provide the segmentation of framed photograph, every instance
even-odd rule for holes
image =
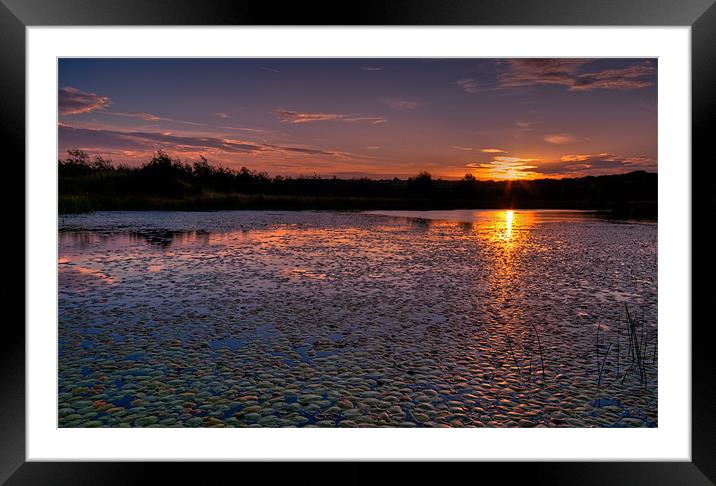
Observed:
[[[713,105],[716,10],[712,1],[600,4],[561,1],[521,2],[370,2],[354,13],[317,16],[314,8],[184,1],[165,4],[2,0],[3,131],[18,173],[7,180],[25,180],[24,327],[13,325],[4,345],[0,480],[13,484],[125,483],[138,474],[138,462],[221,461],[479,461],[498,472],[510,460],[519,479],[554,484],[713,484],[715,478],[711,342],[704,324],[692,325],[692,160],[706,157],[706,119]],[[367,465],[353,464],[338,473],[358,484]]]

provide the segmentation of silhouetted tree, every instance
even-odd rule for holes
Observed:
[[[476,178],[472,174],[468,173],[458,182],[456,190],[458,198],[471,200],[477,197],[478,193],[478,182]]]
[[[431,174],[425,171],[421,171],[417,176],[409,178],[407,182],[407,191],[410,197],[429,198],[432,194],[435,187],[435,183],[432,178]]]

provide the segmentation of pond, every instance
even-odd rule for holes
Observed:
[[[58,259],[59,388],[59,427],[593,427],[655,427],[657,423],[657,223],[609,220],[599,213],[575,211],[469,211],[320,212],[316,211],[106,212],[60,217]]]

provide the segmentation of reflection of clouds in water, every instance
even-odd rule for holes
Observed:
[[[78,274],[82,276],[88,277],[106,284],[116,284],[116,279],[99,270],[79,265],[66,256],[63,256],[58,259],[59,271],[60,276],[67,276],[68,273],[71,278],[71,274]]]

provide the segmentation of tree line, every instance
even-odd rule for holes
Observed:
[[[208,209],[222,209],[222,201],[230,201],[229,196],[245,195],[240,204],[236,197],[226,210],[245,203],[251,208],[281,206],[291,210],[292,200],[298,209],[332,209],[342,209],[375,207],[380,209],[483,208],[557,208],[594,209],[655,208],[657,197],[657,174],[640,171],[625,174],[562,179],[545,179],[525,181],[482,181],[469,174],[458,180],[437,179],[425,171],[406,179],[341,178],[313,176],[289,177],[269,175],[242,167],[238,170],[210,164],[204,157],[192,163],[185,163],[160,150],[147,162],[141,166],[114,165],[111,161],[100,156],[91,157],[81,150],[69,150],[66,158],[58,161],[59,189],[60,198],[83,198],[95,209],[154,209],[159,201],[172,202],[171,208],[182,208],[181,201],[193,201],[190,209],[201,209],[199,201],[213,201]],[[153,207],[142,208],[142,203]]]

